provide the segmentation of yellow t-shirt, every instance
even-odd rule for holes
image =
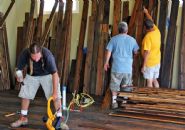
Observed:
[[[159,30],[154,24],[154,31],[148,32],[145,36],[142,42],[142,54],[144,54],[144,50],[148,50],[149,52],[149,54],[146,62],[146,66],[149,67],[156,66],[154,65],[160,64],[161,56],[160,48],[161,44],[161,35]]]

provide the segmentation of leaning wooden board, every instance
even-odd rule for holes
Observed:
[[[11,77],[10,61],[9,56],[8,43],[6,27],[5,21],[13,6],[15,2],[15,0],[12,0],[4,15],[0,11],[0,90],[5,90],[10,89],[10,84],[12,85],[11,81],[13,80],[10,81]]]
[[[10,89],[10,85],[9,70],[10,72],[9,68],[10,64],[9,64],[8,49],[6,44],[8,44],[6,36],[6,27],[4,26],[0,28],[0,90],[5,90]]]

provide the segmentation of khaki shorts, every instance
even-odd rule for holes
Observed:
[[[26,75],[26,76],[23,82],[24,82],[24,85],[21,86],[21,89],[19,93],[19,97],[27,99],[32,99],[32,100],[34,99],[38,89],[40,85],[41,85],[45,94],[45,97],[48,99],[52,96],[53,92],[53,86],[52,79],[52,75],[38,76],[34,76]],[[60,83],[58,86],[58,98],[61,98]]]
[[[116,92],[120,91],[120,86],[124,85],[125,86],[132,86],[132,74],[126,73],[121,73],[111,72],[111,76],[110,87],[111,91],[115,91]]]
[[[160,64],[158,64],[158,65],[150,67],[146,67],[144,71],[143,75],[145,79],[157,79],[159,76]]]

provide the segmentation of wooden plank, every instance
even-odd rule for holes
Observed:
[[[28,24],[26,28],[25,36],[25,40],[24,43],[25,41],[25,46],[28,47],[29,47],[32,42],[31,36],[32,37],[30,33],[31,33],[32,28],[33,24],[32,26],[34,17],[35,4],[35,0],[31,0],[30,11],[29,17]]]
[[[11,2],[3,17],[0,21],[0,27],[2,27],[6,19],[12,8],[15,2],[15,0],[11,0]]]
[[[103,33],[104,41],[104,53],[103,58],[105,61],[106,51],[106,47],[108,43],[110,37],[108,36],[110,36],[109,33],[109,26],[110,28],[109,23],[110,7],[110,0],[106,0],[104,4],[104,9],[103,24],[103,29],[104,35]],[[105,93],[109,85],[110,79],[110,70],[107,72],[104,71],[104,68],[102,68],[103,74],[103,82],[104,80],[102,91],[103,91],[103,95],[105,95]]]
[[[64,7],[64,2],[61,0],[59,2],[59,9],[57,17],[56,27],[53,28],[56,28],[56,44],[52,44],[51,47],[54,48],[55,52],[53,52],[53,53],[55,57],[57,65],[58,64],[62,64],[60,62],[62,61],[58,60],[58,55],[59,57],[63,54],[60,53],[65,53],[61,51],[62,49],[60,48],[63,48],[63,43],[61,43],[62,28],[63,22]]]
[[[98,53],[97,55],[99,43],[101,30],[100,25],[101,25],[103,21],[104,5],[104,0],[100,0],[98,3],[97,7],[98,7],[97,9],[97,13],[95,27],[93,46],[93,55],[92,62],[91,77],[90,88],[90,92],[91,94],[95,94],[96,90],[96,83],[97,67],[97,63]]]
[[[105,0],[104,3],[104,11],[103,20],[103,24],[109,24],[109,20],[110,10],[110,0]]]
[[[71,61],[71,65],[69,77],[68,91],[69,93],[73,93],[74,92],[73,89],[73,85],[75,74],[75,73],[76,59],[75,61],[74,59]]]
[[[122,21],[124,21],[128,22],[129,10],[129,1],[124,1],[123,4],[122,18]]]
[[[143,31],[143,24],[144,20],[143,22],[144,18],[143,7],[142,5],[144,4],[143,1],[140,1],[139,5],[138,3],[138,11],[136,13],[136,17],[135,21],[136,19],[135,27],[136,25],[135,37],[137,42],[141,49],[142,45],[141,42],[142,44],[143,34],[144,36]],[[137,56],[134,56],[133,65],[133,85],[136,86],[143,86],[145,85],[145,81],[143,77],[143,75],[140,70],[140,65],[141,67],[143,63],[142,62],[142,56],[140,52]]]
[[[185,59],[184,61],[185,53],[185,2],[183,2],[182,12],[181,27],[181,34],[180,41],[181,39],[180,45],[180,49],[179,58],[180,56],[179,63],[179,69],[178,80],[179,78],[178,84],[178,88],[181,89],[185,89]]]
[[[16,54],[16,58],[18,58],[20,54],[20,53],[22,50],[21,44],[23,43],[23,27],[17,27],[17,43]],[[17,60],[16,61],[17,63]]]
[[[43,19],[44,5],[44,0],[40,0],[40,4],[39,13],[37,24],[36,29],[36,33],[34,37],[34,40],[39,42],[39,44],[41,39],[42,33],[42,25]]]
[[[6,90],[10,89],[10,85],[13,86],[12,74],[11,72],[10,61],[8,45],[7,33],[5,21],[13,6],[15,2],[15,0],[12,0],[9,6],[4,15],[0,12],[0,81],[1,79],[0,84],[0,90]]]
[[[88,14],[89,1],[88,0],[84,0],[83,7],[81,22],[81,26],[80,30],[79,41],[77,49],[77,55],[76,60],[77,60],[76,64],[75,75],[73,87],[74,91],[78,92],[80,85],[79,87],[80,83],[80,75],[83,68],[82,67],[83,54],[83,50],[85,38],[86,27]]]
[[[102,111],[103,110],[109,109],[111,104],[112,98],[112,96],[110,88],[108,88],[105,93],[105,94],[101,107]]]
[[[114,36],[118,34],[119,33],[118,30],[118,24],[120,23],[121,19],[121,7],[122,3],[121,5],[121,0],[114,0],[114,4],[113,19],[113,25],[112,36]]]
[[[3,27],[0,28],[0,80],[1,80],[0,84],[1,82],[0,86],[0,90],[5,90],[10,89],[10,82],[9,67],[10,69],[9,64],[9,60],[8,62],[9,58],[8,57],[6,57],[10,55],[6,53],[8,53],[8,44],[7,46],[8,42],[6,40],[8,39],[4,37],[6,36],[5,33],[5,29],[6,27],[4,23]]]
[[[90,93],[91,91],[91,82],[92,82],[95,80],[91,81],[91,80],[93,66],[92,62],[93,64],[93,54],[94,50],[93,45],[95,37],[95,32],[94,34],[96,25],[97,12],[98,8],[97,10],[97,2],[96,0],[92,0],[91,16],[89,18],[89,25],[88,29],[89,27],[87,42],[87,52],[85,64],[84,77],[84,85],[83,92]]]
[[[168,1],[166,0],[161,0],[160,3],[160,7],[159,18],[158,27],[160,31],[161,35],[161,66],[160,70],[159,81],[161,82],[163,78],[161,74],[163,69],[163,67],[162,67],[164,63],[163,64],[164,60],[165,45],[166,29],[166,22],[168,7]]]
[[[167,36],[165,52],[164,57],[164,63],[162,67],[162,71],[161,75],[162,79],[161,82],[161,86],[163,86],[167,88],[171,88],[172,76],[173,69],[173,65],[175,45],[176,41],[175,42],[176,34],[176,25],[178,12],[179,6],[179,1],[175,0],[172,0],[172,4],[170,18],[170,25],[168,30],[168,34]]]
[[[128,30],[128,34],[132,36],[134,33],[135,27],[136,13],[138,10],[139,6],[141,2],[141,0],[135,0],[135,2],[132,14],[130,20]]]
[[[101,95],[99,96],[103,95],[104,81],[103,83],[104,79],[105,72],[104,70],[104,66],[105,52],[106,44],[108,41],[108,31],[109,25],[107,24],[103,24],[101,25],[102,30],[101,32],[99,44],[98,51],[97,67],[97,72],[96,87],[96,95]]]
[[[88,29],[87,44],[87,52],[85,64],[84,77],[84,81],[83,92],[88,93],[90,93],[90,80],[91,72],[90,74],[92,67],[91,69],[92,59],[93,46],[94,36],[95,18],[94,16],[90,16],[89,19]]]
[[[46,22],[45,28],[43,34],[41,38],[41,42],[40,42],[43,47],[44,45],[49,32],[52,21],[56,10],[58,4],[58,0],[55,0],[55,2],[50,15],[47,21]]]
[[[130,112],[123,112],[123,110],[120,114],[120,112],[113,112],[109,113],[109,115],[114,116],[123,117],[132,118],[146,120],[157,121],[164,122],[173,123],[180,124],[184,125],[185,124],[184,121],[185,120],[173,118],[172,119],[168,117],[163,117],[155,115],[148,115],[140,113]]]
[[[132,104],[126,103],[128,104],[122,104],[121,107],[125,108],[123,109],[132,108],[136,108],[146,110],[144,109],[154,110],[162,112],[171,113],[175,114],[184,115],[185,113],[184,105],[178,104],[167,104],[169,105],[165,104],[138,104],[140,103],[136,104]]]
[[[159,4],[158,0],[154,0],[154,6],[152,12],[152,16],[155,24],[157,25],[158,17],[157,19],[158,15],[159,11],[158,13]]]
[[[64,49],[60,51],[63,51],[64,53],[63,57],[62,55],[61,57],[63,61],[63,66],[62,70],[60,74],[61,78],[61,84],[67,86],[68,81],[69,69],[70,57],[71,43],[71,39],[72,23],[72,7],[73,3],[72,0],[68,0],[66,4],[66,10],[63,23],[64,21],[62,32],[63,36],[62,34],[62,41],[60,41],[64,43]]]

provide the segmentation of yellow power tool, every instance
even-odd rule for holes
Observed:
[[[46,126],[48,129],[49,130],[55,130],[59,128],[56,128],[56,125],[53,125],[53,121],[54,122],[56,118],[56,114],[57,113],[53,114],[50,106],[51,105],[51,101],[53,101],[53,97],[51,97],[48,99],[47,106],[47,113],[48,117],[43,117],[43,122],[45,122]],[[55,124],[58,124],[58,122],[57,120]]]

